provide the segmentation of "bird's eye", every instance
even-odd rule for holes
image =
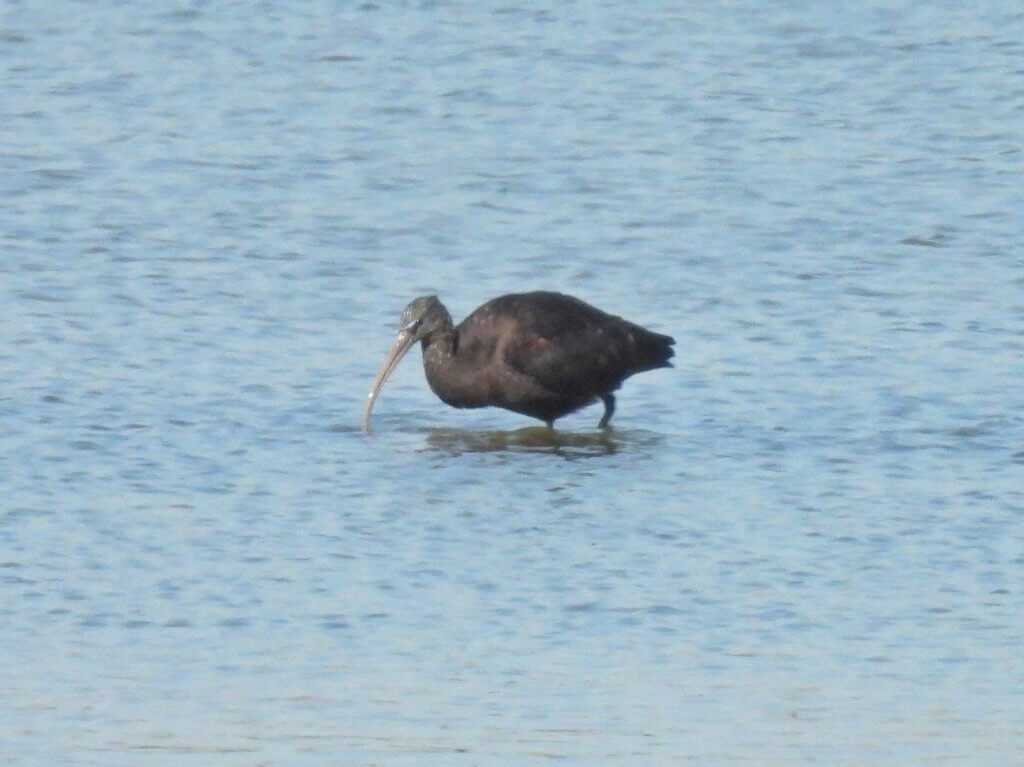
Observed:
[[[419,328],[422,324],[422,318],[416,318],[405,325],[404,330],[410,333],[415,333]]]

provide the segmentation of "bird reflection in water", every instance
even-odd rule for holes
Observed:
[[[579,433],[553,430],[543,426],[527,427],[512,431],[477,431],[447,428],[433,428],[425,429],[428,448],[453,455],[469,453],[494,453],[505,452],[553,454],[569,459],[608,456],[618,452],[623,442],[618,433],[607,430],[597,432]]]

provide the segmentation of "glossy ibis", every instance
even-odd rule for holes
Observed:
[[[486,302],[455,327],[448,311],[436,296],[417,297],[403,310],[398,336],[369,391],[363,417],[363,429],[368,431],[371,412],[380,390],[405,353],[417,340],[421,343],[426,377],[431,389],[444,403],[461,408],[496,406],[543,420],[551,428],[555,420],[599,399],[606,408],[598,426],[606,427],[615,409],[614,393],[624,380],[635,373],[671,365],[673,339],[604,312],[576,298],[552,291],[505,295]]]

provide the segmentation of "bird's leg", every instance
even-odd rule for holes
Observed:
[[[545,420],[546,425],[549,430],[553,430],[554,422],[553,418],[550,420]]]
[[[606,428],[615,410],[615,397],[611,394],[604,394],[600,395],[605,407],[605,412],[598,425],[602,429]]]

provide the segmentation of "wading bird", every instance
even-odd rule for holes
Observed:
[[[600,399],[606,407],[598,427],[606,427],[616,408],[613,393],[629,375],[671,365],[673,337],[652,332],[577,299],[560,293],[541,291],[506,295],[487,301],[455,327],[448,311],[436,296],[417,297],[405,309],[400,320],[400,332],[369,391],[363,416],[363,430],[368,431],[372,407],[382,387],[407,350],[418,340],[421,344],[426,378],[431,389],[444,403],[461,408],[495,406],[540,419],[551,429],[555,420]]]

